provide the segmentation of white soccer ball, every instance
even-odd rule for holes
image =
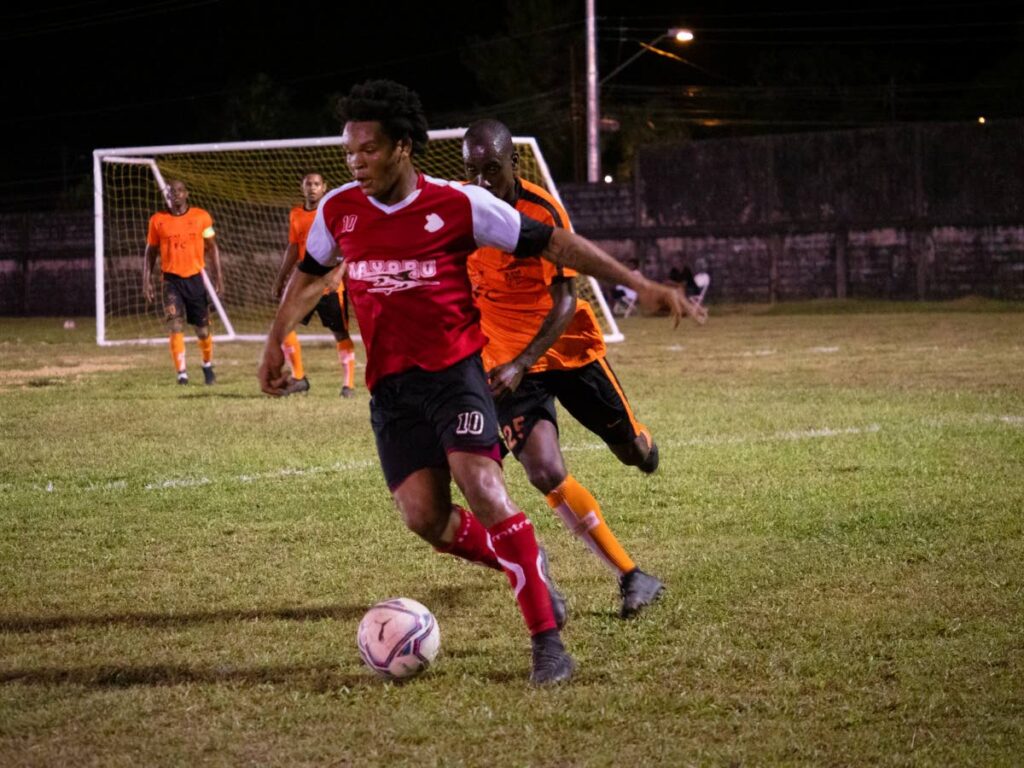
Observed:
[[[382,677],[393,680],[410,678],[427,669],[437,656],[440,646],[440,631],[434,616],[423,604],[408,598],[394,598],[378,603],[369,609],[360,622],[357,635],[357,643],[361,657],[368,666]]]

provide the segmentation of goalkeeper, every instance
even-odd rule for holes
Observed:
[[[536,256],[524,258],[486,246],[470,255],[468,269],[487,342],[482,353],[506,446],[522,464],[532,485],[540,491],[566,526],[618,575],[621,599],[620,615],[627,619],[660,596],[664,584],[638,568],[607,525],[595,497],[567,471],[560,448],[555,405],[556,397],[576,420],[600,437],[621,462],[651,474],[658,467],[658,450],[649,430],[635,418],[624,392],[605,357],[606,347],[590,303],[576,297],[575,271]],[[554,227],[571,228],[562,204],[543,188],[517,176],[519,159],[509,130],[501,121],[486,119],[472,124],[464,136],[462,151],[467,181],[486,189],[527,216]],[[688,313],[702,321],[702,310],[691,306]]]
[[[202,273],[208,256],[212,271],[213,288],[218,295],[223,294],[223,277],[212,219],[208,211],[188,205],[189,190],[183,181],[175,180],[170,183],[165,191],[170,210],[157,212],[150,218],[143,262],[142,289],[145,300],[151,304],[155,299],[153,273],[157,255],[160,254],[165,318],[170,335],[170,349],[178,384],[188,385],[184,337],[184,322],[194,326],[200,352],[205,384],[212,385],[216,380],[212,362],[213,346],[209,315],[209,298]]]
[[[292,207],[289,216],[289,233],[288,244],[272,289],[272,296],[275,301],[279,301],[296,264],[304,258],[306,249],[306,239],[314,220],[319,202],[326,192],[325,181],[321,173],[308,173],[303,178],[300,186],[304,201],[303,205]],[[322,324],[332,332],[335,338],[339,362],[342,369],[343,383],[340,395],[346,398],[354,396],[354,370],[355,364],[354,345],[350,337],[348,303],[343,282],[339,282],[337,289],[327,288],[317,304],[301,321],[306,326],[314,313],[318,315]],[[285,389],[287,394],[308,391],[311,385],[305,375],[300,344],[297,333],[293,330],[283,341],[283,352],[292,371],[292,380]]]

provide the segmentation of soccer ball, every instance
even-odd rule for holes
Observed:
[[[393,680],[410,678],[427,669],[436,657],[440,646],[440,630],[433,615],[423,604],[408,598],[394,598],[378,603],[369,609],[360,622],[357,635],[358,648],[363,662],[382,677]]]

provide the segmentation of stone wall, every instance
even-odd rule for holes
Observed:
[[[0,315],[90,315],[95,313],[95,285],[93,216],[91,212],[74,213],[0,214]]]
[[[578,232],[596,240],[621,261],[637,265],[651,278],[665,279],[674,266],[708,271],[712,277],[710,301],[762,302],[819,298],[948,299],[970,294],[1024,301],[1024,120],[988,124],[926,125],[706,141],[640,149],[631,184],[560,185],[559,190]],[[85,213],[0,215],[0,315],[69,315],[94,313],[93,215]]]
[[[711,300],[764,301],[836,297],[903,299],[946,299],[970,294],[1024,300],[1024,147],[1024,121],[1007,121],[992,125],[920,125],[866,130],[708,141],[641,149],[631,185],[561,185],[560,192],[578,232],[602,243],[617,258],[637,265],[650,277],[663,280],[674,266],[706,270],[712,275]]]

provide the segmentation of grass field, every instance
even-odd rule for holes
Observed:
[[[632,623],[616,618],[617,588],[610,574],[559,524],[514,461],[506,466],[513,495],[533,518],[572,611],[564,639],[580,665],[574,682],[553,690],[530,688],[528,641],[504,577],[434,553],[400,525],[375,459],[366,396],[341,401],[333,348],[306,347],[312,390],[307,396],[271,401],[255,389],[256,344],[218,345],[218,386],[176,387],[165,347],[96,348],[88,320],[65,332],[58,318],[0,321],[0,765],[435,765],[444,766],[849,765],[1021,765],[1024,743],[1024,306],[970,301],[943,305],[812,304],[720,310],[705,327],[672,329],[664,318],[629,318],[610,357],[638,412],[660,441],[662,466],[652,478],[618,464],[596,439],[566,420],[562,433],[570,469],[595,493],[615,531],[642,565],[669,583],[664,600]],[[398,594],[421,600],[435,612],[442,630],[442,654],[429,674],[402,687],[381,683],[361,666],[354,643],[357,622],[369,603]]]

